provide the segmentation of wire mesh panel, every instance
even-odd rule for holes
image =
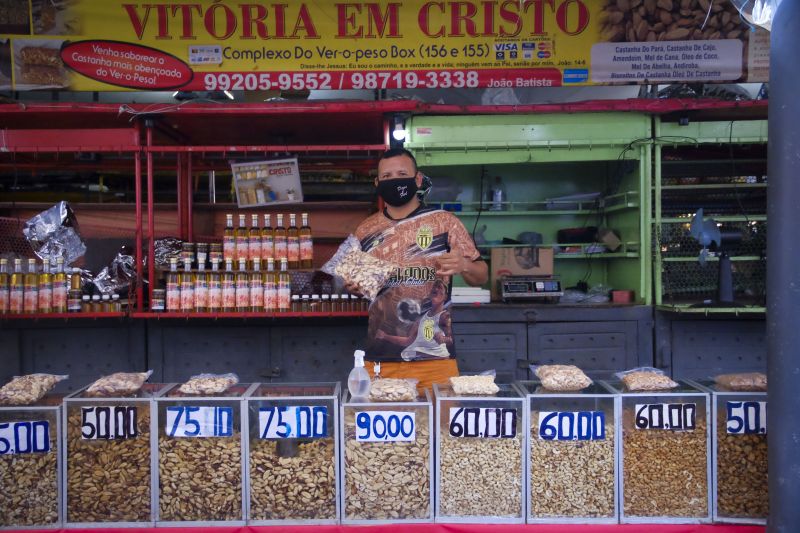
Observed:
[[[707,261],[704,266],[695,261],[681,261],[679,262],[665,262],[661,273],[663,293],[663,302],[667,304],[676,304],[716,299],[718,287],[719,270],[717,261]],[[751,261],[732,261],[732,273],[734,300],[740,303],[763,304],[766,296],[766,260],[755,260]]]

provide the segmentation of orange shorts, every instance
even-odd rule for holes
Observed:
[[[401,362],[387,361],[381,363],[380,376],[386,378],[413,378],[418,380],[418,389],[421,394],[424,389],[429,389],[433,394],[432,383],[447,383],[449,377],[458,376],[459,374],[457,363],[455,359],[450,359]],[[374,363],[366,360],[365,367],[372,378],[374,375],[373,369]]]

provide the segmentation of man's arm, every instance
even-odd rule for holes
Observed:
[[[474,261],[456,252],[451,252],[440,255],[437,259],[439,269],[436,274],[445,275],[461,275],[468,284],[472,286],[478,286],[484,284],[488,279],[488,264],[480,258]]]

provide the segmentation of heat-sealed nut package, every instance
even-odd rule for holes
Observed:
[[[35,403],[45,396],[57,383],[68,378],[66,375],[58,375],[38,373],[15,377],[0,389],[0,405],[29,405]]]
[[[661,370],[653,368],[643,368],[634,369],[616,374],[616,375],[623,383],[628,391],[653,391],[674,389],[680,385],[664,374]]]
[[[189,395],[208,395],[224,393],[227,389],[239,382],[238,377],[232,373],[226,374],[200,374],[192,377],[178,388],[178,392]]]
[[[118,372],[100,378],[90,385],[85,392],[86,396],[103,397],[122,397],[134,394],[139,391],[152,374],[152,370],[146,372],[134,373]]]
[[[371,383],[369,397],[370,401],[381,402],[414,401],[417,397],[416,380],[410,379],[380,378],[375,380]]]
[[[497,393],[500,389],[495,383],[495,375],[488,374],[486,375],[463,376],[451,377],[449,379],[454,394],[459,395],[492,395]]]
[[[763,392],[767,391],[767,376],[762,373],[752,372],[754,373],[744,373],[724,374],[716,376],[714,380],[718,386],[730,391],[743,392]]]
[[[398,268],[395,264],[381,260],[361,250],[360,241],[351,234],[341,245],[332,258],[322,267],[322,271],[332,275],[341,277],[347,283],[356,285],[364,296],[373,300]]]
[[[535,368],[535,375],[540,379],[542,386],[551,391],[566,392],[570,392],[582,390],[588,387],[592,384],[592,380],[580,369],[573,365],[543,365]]]

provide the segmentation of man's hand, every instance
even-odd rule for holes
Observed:
[[[463,273],[468,267],[470,263],[469,259],[455,252],[450,252],[438,256],[436,260],[437,266],[437,274],[450,276]]]

